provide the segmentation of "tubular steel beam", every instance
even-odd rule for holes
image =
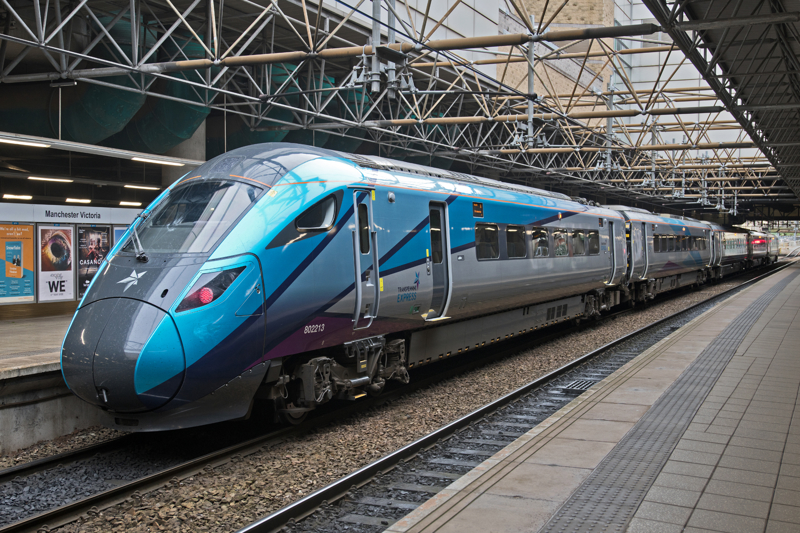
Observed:
[[[761,15],[754,15],[743,17],[739,17],[725,18],[713,20],[699,20],[679,22],[675,26],[682,31],[698,31],[722,29],[737,26],[749,26],[763,24],[770,24],[791,23],[800,21],[800,13],[794,12],[792,13],[780,13]]]
[[[531,40],[535,42],[546,41],[553,42],[583,40],[627,37],[645,35],[649,35],[661,31],[661,26],[653,24],[639,24],[637,25],[630,25],[555,31],[547,32],[543,34],[533,36]]]

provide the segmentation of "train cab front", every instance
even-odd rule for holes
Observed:
[[[264,191],[259,187],[231,179],[203,179],[181,184],[169,191],[138,219],[98,272],[73,319],[62,346],[62,371],[66,384],[79,397],[105,411],[104,425],[124,430],[151,431],[189,427],[242,416],[249,408],[250,398],[243,394],[242,385],[253,386],[242,374],[252,375],[252,382],[261,378],[249,366],[263,355],[264,327],[262,277],[258,259],[247,253],[214,261],[211,254]]]
[[[170,315],[155,305],[131,298],[105,298],[88,304],[79,309],[67,334],[62,351],[62,369],[65,380],[74,393],[84,400],[115,413],[125,414],[146,412],[162,407],[175,395],[183,382],[185,370],[185,357],[178,331]]]

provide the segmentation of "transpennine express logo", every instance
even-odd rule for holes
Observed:
[[[116,282],[119,284],[124,283],[128,283],[123,290],[123,292],[127,291],[130,286],[138,284],[138,280],[147,272],[142,272],[138,274],[133,270],[131,274],[127,278],[121,279],[123,280]]]
[[[415,272],[415,281],[411,284],[407,286],[402,286],[398,287],[398,293],[397,302],[412,301],[416,300],[417,295],[417,291],[419,288],[420,283],[419,278],[419,272]]]

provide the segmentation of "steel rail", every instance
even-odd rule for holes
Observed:
[[[689,311],[727,294],[778,272],[789,266],[787,263],[743,283],[737,286],[634,331],[604,345],[546,374],[486,405],[383,457],[299,500],[237,531],[237,533],[270,533],[278,530],[291,522],[308,516],[325,503],[330,503],[344,496],[354,487],[362,486],[378,475],[390,470],[402,461],[406,461],[445,438],[492,413],[535,389],[560,376],[613,347]]]
[[[135,434],[124,435],[124,436],[58,454],[17,465],[0,471],[0,485],[10,481],[18,477],[26,477],[41,471],[47,470],[56,466],[76,462],[93,456],[99,454],[114,451],[122,447],[129,445],[131,440],[135,440]]]

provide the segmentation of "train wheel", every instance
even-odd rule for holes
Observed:
[[[279,417],[280,421],[290,425],[299,425],[306,419],[310,411],[296,412],[291,412],[294,410],[299,408],[294,403],[282,398],[277,398],[275,402],[276,411]]]

